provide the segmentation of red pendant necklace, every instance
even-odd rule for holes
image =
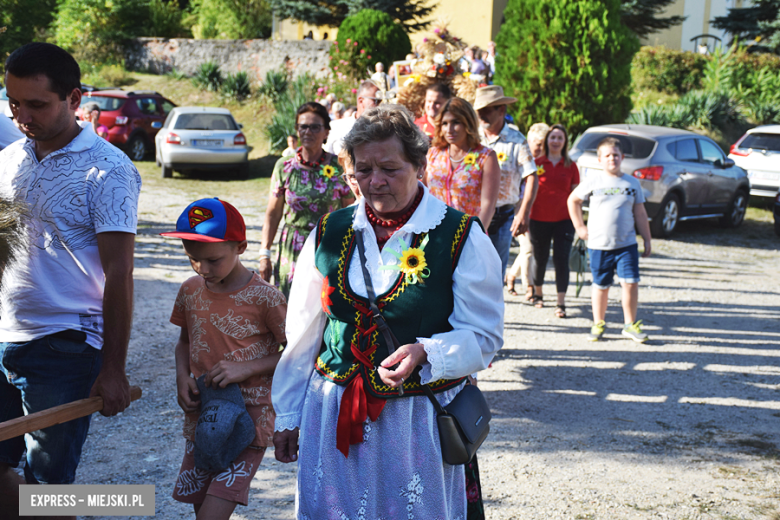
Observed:
[[[409,220],[416,210],[422,198],[424,192],[423,188],[419,188],[418,193],[411,207],[400,217],[396,219],[387,220],[379,219],[368,204],[366,204],[366,214],[369,221],[374,226],[375,230],[378,228],[392,228],[392,232],[390,235],[381,238],[377,236],[377,242],[380,248],[391,238],[393,234],[401,228]]]
[[[309,168],[316,169],[320,167],[324,161],[326,157],[326,152],[323,150],[321,155],[318,161],[314,162],[307,161],[303,159],[302,152],[302,147],[296,151],[296,157],[298,161],[301,165]]]

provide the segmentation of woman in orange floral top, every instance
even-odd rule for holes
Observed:
[[[431,194],[453,208],[479,218],[486,229],[492,218],[498,196],[500,184],[500,169],[495,152],[480,144],[477,114],[468,102],[456,97],[450,99],[444,106],[436,121],[436,130],[431,147],[428,152],[426,173],[423,181],[429,188]]]

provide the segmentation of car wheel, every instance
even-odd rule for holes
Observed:
[[[735,195],[724,216],[720,220],[721,225],[728,227],[738,227],[744,220],[748,203],[748,196],[746,192],[739,190]]]
[[[652,236],[663,238],[667,238],[672,235],[678,224],[680,215],[680,203],[678,195],[672,193],[665,198],[658,213],[653,219],[650,224]]]
[[[168,167],[163,163],[161,163],[161,174],[162,178],[172,178],[173,176],[173,169]]]
[[[146,155],[147,151],[147,147],[145,139],[142,136],[138,135],[131,139],[128,145],[128,154],[132,161],[142,161]]]

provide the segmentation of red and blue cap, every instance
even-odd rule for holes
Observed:
[[[246,240],[246,228],[244,220],[240,213],[232,205],[217,198],[206,198],[194,202],[185,209],[178,219],[175,232],[160,233],[162,236],[202,242],[225,242],[230,241],[241,242]]]

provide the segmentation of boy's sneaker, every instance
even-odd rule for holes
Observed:
[[[642,331],[641,324],[642,326],[642,320],[637,320],[636,322],[626,325],[622,331],[622,335],[631,339],[639,343],[644,343],[648,339],[648,335]]]
[[[596,341],[600,340],[604,333],[606,328],[606,324],[603,320],[594,324],[591,329],[588,339],[590,341]]]

